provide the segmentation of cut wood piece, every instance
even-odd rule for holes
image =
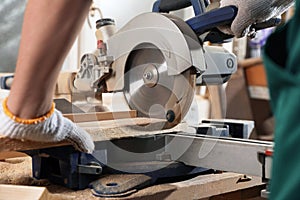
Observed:
[[[64,114],[63,116],[67,118],[76,123],[87,122],[95,121],[112,120],[116,119],[133,118],[137,117],[137,112],[133,110],[129,111],[111,112],[104,112],[86,113],[80,113]]]
[[[6,185],[0,184],[0,200],[16,199],[29,200],[47,200],[49,199],[48,190],[44,187],[25,186],[11,185]]]
[[[95,142],[102,141],[132,137],[148,136],[153,135],[165,133],[169,133],[188,130],[188,125],[183,123],[171,129],[161,130],[164,126],[165,120],[160,119],[140,118],[131,118],[129,119],[107,120],[103,121],[78,123],[78,125],[88,132],[91,136]],[[68,145],[71,144],[65,141],[59,142],[52,142],[46,143],[23,140],[11,139],[0,135],[0,152],[16,151],[20,151],[38,149]]]

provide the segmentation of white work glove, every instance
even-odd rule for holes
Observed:
[[[4,111],[2,106],[0,106],[0,134],[10,138],[17,139],[24,139],[33,141],[44,142],[55,142],[65,140],[69,141],[77,150],[88,153],[92,153],[94,149],[94,144],[92,139],[90,135],[71,121],[63,116],[61,112],[55,109],[52,115],[48,118],[43,121],[36,124],[27,124],[19,123],[9,117]]]
[[[278,16],[288,9],[293,4],[293,0],[220,0],[221,7],[232,5],[238,7],[238,13],[230,27],[220,27],[219,29],[223,32],[227,34],[233,35],[237,37],[241,37],[249,32],[249,28],[252,24],[256,23],[260,23],[267,20]]]

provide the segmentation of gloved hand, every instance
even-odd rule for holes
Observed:
[[[70,142],[77,150],[88,153],[92,153],[94,149],[94,144],[92,139],[90,135],[71,121],[63,116],[61,112],[53,108],[54,110],[52,114],[48,117],[37,123],[33,123],[21,122],[8,115],[11,115],[4,110],[8,108],[3,104],[3,106],[0,106],[0,134],[4,135],[10,138],[19,139],[24,139],[33,141],[44,142],[59,141],[66,140]]]
[[[293,0],[220,0],[221,7],[232,5],[238,7],[238,12],[236,17],[230,27],[218,27],[221,31],[227,34],[234,35],[237,37],[241,37],[248,33],[250,26],[255,23],[259,23],[274,17],[278,16],[288,9],[293,3]]]

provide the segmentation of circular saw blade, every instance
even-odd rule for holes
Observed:
[[[187,70],[181,74],[173,76],[168,76],[168,67],[165,60],[164,53],[151,44],[145,44],[140,46],[131,52],[128,58],[126,66],[126,72],[124,76],[125,84],[123,91],[129,106],[133,109],[138,111],[138,116],[154,118],[166,119],[166,122],[163,128],[170,128],[178,124],[183,119],[191,105],[193,99],[194,89],[194,75],[192,75],[190,70]]]

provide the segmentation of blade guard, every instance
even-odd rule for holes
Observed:
[[[194,66],[200,71],[204,72],[206,70],[206,66],[203,53],[203,49],[196,34],[193,31],[182,19],[167,14],[151,13],[144,13],[134,18],[119,31],[107,41],[108,55],[112,55],[115,59],[112,65],[113,73],[111,77],[107,81],[107,91],[121,91],[124,87],[124,77],[126,63],[129,56],[132,51],[142,44],[151,44],[160,49],[164,56],[168,67],[168,76],[177,75]]]

